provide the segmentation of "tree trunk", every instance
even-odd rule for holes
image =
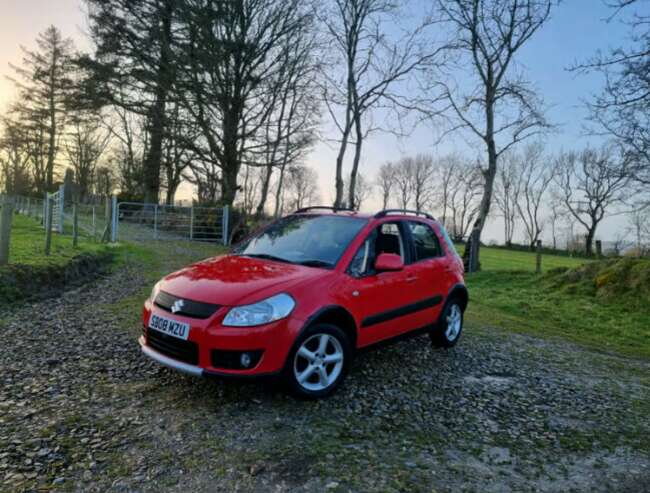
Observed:
[[[161,21],[162,25],[160,37],[161,48],[160,61],[157,70],[155,101],[149,115],[149,129],[150,139],[148,151],[144,163],[144,200],[148,203],[158,203],[160,186],[160,171],[162,159],[162,147],[166,124],[166,104],[171,82],[170,72],[171,62],[170,46],[171,42],[171,29],[173,5],[171,1],[166,0],[161,12]]]
[[[588,257],[591,257],[593,254],[593,242],[595,235],[596,229],[596,225],[593,225],[588,231],[586,237],[585,252]]]
[[[336,194],[334,202],[334,207],[341,207],[343,199],[344,191],[343,168],[343,162],[348,142],[350,130],[348,122],[346,120],[346,127],[342,136],[342,140],[336,160],[336,179],[335,186]]]
[[[168,184],[166,196],[166,204],[172,206],[174,205],[175,200],[175,196],[179,183],[175,180],[168,180]]]
[[[54,167],[57,126],[56,119],[56,108],[54,98],[54,76],[52,76],[50,91],[51,91],[49,102],[50,122],[49,135],[48,152],[46,168],[46,191],[52,192]],[[54,72],[54,61],[52,70]]]
[[[267,167],[262,184],[260,200],[256,208],[255,215],[258,219],[263,215],[266,202],[268,195],[272,173],[273,169],[270,163]]]
[[[360,115],[356,114],[354,119],[356,135],[355,150],[352,169],[350,174],[349,191],[349,195],[348,199],[350,208],[355,210],[358,206],[355,200],[356,181],[357,177],[363,141],[363,137],[362,133]]]
[[[495,143],[493,139],[488,139],[487,145],[488,153],[488,169],[483,173],[485,181],[483,194],[479,208],[478,216],[474,228],[478,229],[476,251],[476,259],[474,265],[480,265],[480,239],[490,211],[495,177],[497,168],[497,156]]]
[[[486,136],[485,141],[488,153],[488,169],[483,172],[485,182],[483,194],[480,205],[477,220],[473,229],[479,230],[476,234],[477,245],[475,246],[476,250],[476,257],[473,266],[480,266],[480,239],[488,217],[490,210],[493,193],[494,183],[497,170],[497,161],[498,157],[494,137],[494,98],[491,83],[486,90]]]

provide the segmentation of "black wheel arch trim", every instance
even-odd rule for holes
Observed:
[[[320,317],[330,312],[344,313],[345,315],[353,325],[354,339],[349,341],[352,352],[356,351],[356,343],[358,335],[358,328],[355,320],[350,311],[340,305],[332,304],[330,305],[326,305],[320,308],[307,317],[298,333],[297,333],[293,343],[286,357],[284,367],[286,367],[289,357],[295,348],[300,338],[308,328],[312,326]],[[345,328],[341,327],[342,331],[346,332]]]
[[[447,296],[446,301],[456,296],[461,296],[463,304],[462,309],[465,310],[469,302],[469,293],[465,284],[461,283],[456,283],[450,290]]]

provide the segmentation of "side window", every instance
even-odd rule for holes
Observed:
[[[408,224],[415,247],[416,261],[442,256],[444,255],[440,242],[436,234],[432,228],[426,224],[422,223],[409,221]]]
[[[384,223],[379,228],[379,232],[377,236],[376,247],[376,255],[383,253],[388,253],[400,255],[405,263],[406,261],[404,242],[397,223]]]
[[[457,251],[453,242],[449,236],[448,233],[442,224],[440,224],[440,230],[444,240],[450,252],[451,252],[457,256],[461,257],[460,256]]]
[[[400,255],[406,264],[406,255],[405,244],[399,227],[397,223],[384,223],[371,232],[368,237],[356,252],[348,268],[348,273],[355,277],[360,277],[374,273],[374,266],[377,256],[382,253],[390,253]]]
[[[348,268],[348,272],[355,277],[360,277],[369,273],[372,271],[372,266],[374,262],[373,254],[376,234],[376,231],[373,231],[360,247],[353,258]]]

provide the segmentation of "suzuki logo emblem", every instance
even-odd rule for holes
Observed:
[[[172,313],[176,313],[182,310],[184,306],[184,302],[182,299],[178,299],[180,300],[175,301],[171,308]]]

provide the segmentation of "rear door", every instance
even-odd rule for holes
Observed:
[[[436,321],[441,311],[444,299],[449,290],[448,261],[440,239],[434,227],[423,221],[409,220],[406,224],[412,247],[413,267],[417,278],[413,286],[422,305],[427,307],[420,312],[417,322],[420,326],[426,326]]]

